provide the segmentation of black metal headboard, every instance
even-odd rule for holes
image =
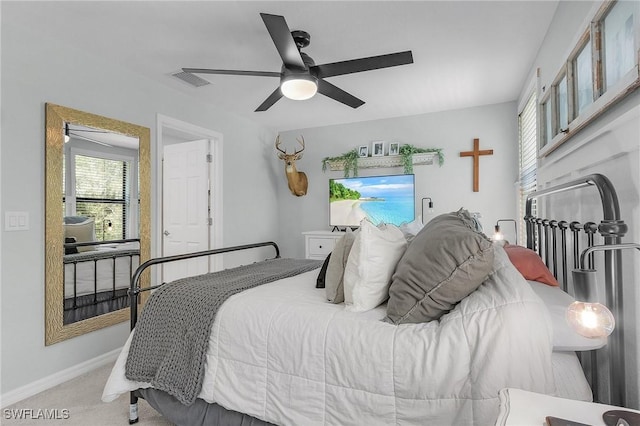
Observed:
[[[525,219],[527,234],[527,247],[537,252],[557,279],[561,271],[563,289],[567,291],[570,272],[567,263],[567,231],[571,233],[572,247],[573,269],[578,269],[581,250],[594,246],[594,237],[597,232],[603,237],[604,245],[619,244],[627,231],[627,226],[621,218],[617,195],[614,187],[608,178],[600,174],[592,174],[573,181],[531,193],[527,198]],[[622,264],[621,257],[617,250],[609,250],[604,253],[604,272],[606,304],[616,318],[617,326],[610,337],[606,347],[593,353],[590,361],[592,370],[601,365],[603,360],[600,354],[605,355],[608,360],[608,400],[599,402],[625,406],[626,402],[626,393],[624,347]],[[559,220],[536,217],[532,214],[534,201],[550,195],[595,185],[600,194],[603,216],[600,223]],[[598,374],[594,373],[590,378],[595,401],[599,400]],[[588,267],[593,270],[594,266],[593,252],[588,257]],[[580,247],[581,238],[580,233],[586,234],[586,247]]]

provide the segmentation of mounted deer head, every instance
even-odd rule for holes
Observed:
[[[305,146],[304,139],[301,135],[302,140],[295,139],[303,146],[301,150],[295,150],[293,154],[287,154],[286,150],[281,150],[280,145],[279,134],[275,142],[275,148],[280,152],[277,156],[285,162],[285,171],[289,188],[292,194],[296,196],[302,196],[306,195],[308,184],[307,175],[303,172],[297,171],[295,164],[297,160],[301,159]]]

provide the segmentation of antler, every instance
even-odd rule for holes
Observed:
[[[275,148],[279,151],[283,153],[285,155],[287,155],[286,150],[284,151],[279,147],[281,142],[280,143],[279,136],[280,135],[278,135],[275,142]]]
[[[299,151],[296,150],[294,153],[294,155],[299,153],[305,150],[305,144],[303,136],[301,134],[302,141],[296,138],[297,141],[302,145],[302,149]]]

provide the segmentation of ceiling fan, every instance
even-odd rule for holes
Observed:
[[[312,58],[299,50],[310,44],[310,36],[307,32],[299,30],[290,31],[284,16],[260,13],[265,25],[282,59],[283,64],[280,72],[183,68],[183,72],[191,74],[215,74],[280,77],[280,85],[255,111],[265,111],[269,108],[283,96],[296,100],[302,100],[312,98],[317,92],[356,109],[365,103],[363,101],[326,81],[325,77],[330,77],[408,64],[413,63],[412,51],[407,51],[319,65],[316,65]]]

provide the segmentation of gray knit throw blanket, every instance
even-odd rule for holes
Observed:
[[[274,259],[212,273],[176,280],[157,289],[148,300],[136,325],[125,367],[125,377],[130,380],[148,382],[155,388],[164,391],[178,399],[183,405],[191,405],[199,394],[204,376],[204,362],[211,330],[217,310],[227,298],[246,289],[303,273],[320,267],[323,261],[303,259]]]

